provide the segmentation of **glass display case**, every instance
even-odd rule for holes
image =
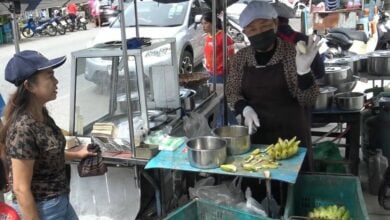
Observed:
[[[70,134],[80,136],[97,136],[106,137],[106,141],[111,142],[112,149],[104,150],[130,151],[131,140],[129,129],[133,129],[135,143],[137,137],[154,129],[161,129],[172,120],[180,117],[180,105],[177,59],[175,45],[175,39],[152,39],[149,45],[136,49],[127,49],[128,57],[124,59],[120,45],[112,44],[106,44],[101,46],[73,52],[72,57],[71,93],[70,112]],[[126,87],[123,61],[128,61],[129,73],[128,91]],[[157,56],[150,56],[154,53],[162,51],[171,59],[161,59]],[[128,123],[132,119],[133,128]],[[131,111],[127,110],[131,105]],[[127,100],[132,100],[129,104]]]

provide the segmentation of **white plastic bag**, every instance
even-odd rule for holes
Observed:
[[[190,115],[183,118],[183,125],[185,133],[188,138],[190,138],[202,136],[206,136],[211,134],[211,130],[208,123],[207,119],[202,115],[198,113],[194,112],[191,112]]]
[[[202,180],[195,184],[194,188],[189,189],[191,199],[198,198],[207,200],[211,201],[215,203],[233,207],[244,200],[244,196],[240,189],[241,179],[243,178],[237,177],[229,184],[224,183],[217,185],[213,185],[215,181],[214,177],[209,177]]]
[[[238,204],[237,204],[236,208],[255,214],[263,216],[267,216],[266,212],[264,210],[263,206],[252,197],[251,191],[249,187],[248,187],[245,192],[246,202],[242,202]]]

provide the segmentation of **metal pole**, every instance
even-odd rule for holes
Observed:
[[[18,53],[20,52],[19,41],[19,30],[17,21],[17,17],[15,13],[13,11],[12,16],[12,27],[14,36],[13,39],[15,48],[15,52]]]
[[[216,73],[215,75],[216,67],[216,37],[215,39],[216,31],[216,1],[218,0],[212,0],[212,28],[213,46],[213,58],[212,62],[213,66],[213,90],[215,93],[216,89]]]
[[[223,100],[224,110],[223,114],[224,114],[223,120],[224,118],[224,123],[222,124],[227,125],[228,123],[228,117],[227,110],[228,110],[226,98],[225,93],[226,86],[226,82],[227,76],[226,78],[227,72],[228,58],[227,54],[228,50],[227,45],[227,17],[226,13],[227,3],[226,1],[223,1],[223,46],[223,79],[224,83],[223,84]]]
[[[130,80],[128,62],[127,46],[126,37],[125,26],[124,7],[123,0],[119,0],[120,11],[119,15],[120,21],[121,36],[122,46],[122,58],[124,67],[125,79],[126,91],[126,95],[128,115],[129,133],[132,155],[132,157],[136,157],[134,135],[133,119],[132,115],[131,98]]]
[[[138,0],[134,0],[134,10],[135,22],[136,38],[139,38],[139,29],[138,16],[137,1]]]

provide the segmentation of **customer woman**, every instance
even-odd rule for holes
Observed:
[[[94,154],[87,151],[86,147],[76,152],[65,152],[65,139],[60,129],[49,115],[48,111],[44,105],[56,98],[58,80],[54,77],[54,69],[65,63],[66,57],[49,60],[37,51],[22,51],[14,55],[7,64],[5,71],[5,79],[16,86],[17,90],[10,98],[6,106],[4,116],[4,126],[0,134],[1,152],[5,152],[9,169],[9,183],[12,189],[14,206],[24,219],[57,220],[71,220],[78,219],[73,208],[69,202],[69,187],[66,180],[65,159],[80,159]]]

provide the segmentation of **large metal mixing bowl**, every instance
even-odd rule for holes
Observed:
[[[352,92],[352,90],[356,87],[357,83],[357,80],[353,80],[353,81],[341,83],[335,86],[333,86],[337,88],[337,92],[341,93],[346,92]]]
[[[351,81],[352,78],[353,80],[353,75],[351,70],[349,66],[334,66],[330,67],[325,67],[325,71],[324,80],[325,84],[331,86],[335,86],[341,83]]]
[[[338,108],[342,109],[343,110],[359,110],[363,108],[364,102],[364,95],[363,93],[353,92],[348,92],[346,93],[339,93],[335,95],[335,100]]]
[[[188,158],[191,166],[198,168],[205,169],[217,168],[225,162],[227,155],[227,143],[224,139],[216,137],[210,136],[203,136],[201,137],[193,138],[187,141],[188,154]]]
[[[356,79],[352,73],[349,66],[335,66],[333,67],[326,67],[325,70],[326,74],[325,74],[323,82],[324,82],[324,86],[331,86],[337,88],[337,92],[351,92],[355,87],[357,83]]]
[[[358,75],[358,66],[360,57],[358,56],[348,56],[346,57],[336,58],[330,59],[325,61],[325,66],[329,67],[340,66],[349,66],[351,70],[351,71],[354,75]]]
[[[227,141],[227,150],[229,155],[236,155],[243,154],[249,151],[251,142],[250,141],[250,137],[248,127],[236,125],[237,126],[227,126],[213,129],[212,133],[215,136],[222,138]]]

